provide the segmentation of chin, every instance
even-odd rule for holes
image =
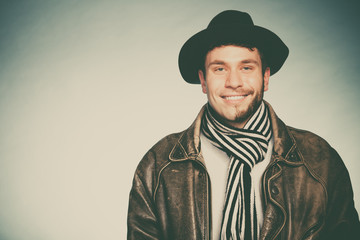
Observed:
[[[232,115],[232,120],[235,121],[246,119],[251,115],[250,110],[249,112],[249,107],[245,108],[247,109],[241,109],[237,108],[235,109],[233,114]]]
[[[245,109],[236,109],[229,113],[223,116],[229,123],[233,123],[231,125],[235,124],[237,125],[239,124],[243,124],[252,116],[253,112],[251,108],[249,107]]]
[[[247,111],[236,111],[238,112],[234,112],[226,114],[225,114],[221,117],[225,118],[223,119],[230,123],[241,123],[247,120],[251,114]]]

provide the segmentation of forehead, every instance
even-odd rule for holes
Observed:
[[[206,64],[213,62],[211,61],[233,62],[248,60],[256,61],[260,63],[261,61],[260,54],[257,48],[250,48],[232,45],[225,45],[227,46],[222,46],[216,47],[208,52],[206,56]]]

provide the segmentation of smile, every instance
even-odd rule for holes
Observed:
[[[244,96],[225,96],[224,98],[227,100],[240,100],[246,97]]]
[[[223,96],[222,98],[229,101],[236,101],[244,99],[244,98],[248,96],[246,95],[236,95],[234,96]]]

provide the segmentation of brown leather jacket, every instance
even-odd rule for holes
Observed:
[[[264,204],[265,208],[264,220],[260,239],[286,239],[290,240],[305,239],[360,239],[358,234],[359,224],[358,215],[354,207],[353,194],[348,172],[336,151],[329,146],[327,142],[312,133],[286,126],[276,115],[269,104],[274,137],[274,147],[271,161],[264,174],[263,179]],[[128,239],[179,239],[183,240],[194,239],[211,239],[211,180],[208,175],[200,148],[200,142],[199,138],[202,110],[192,125],[186,130],[180,133],[170,135],[161,140],[149,150],[139,164],[134,177],[133,184],[130,194],[128,217]]]

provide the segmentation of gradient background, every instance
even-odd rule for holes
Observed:
[[[356,207],[360,209],[359,144],[360,131],[359,86],[359,6],[350,1],[281,1],[209,1],[205,0],[161,1],[28,1],[1,1],[0,8],[0,240],[72,240],[125,239],[128,196],[135,168],[141,158],[154,143],[167,134],[183,130],[191,124],[206,99],[198,85],[188,85],[182,80],[177,67],[178,53],[182,45],[190,36],[206,27],[211,18],[222,10],[235,9],[246,11],[252,15],[255,24],[269,28],[280,36],[290,49],[290,55],[282,70],[270,79],[270,89],[265,96],[279,115],[287,124],[312,131],[324,137],[340,154],[349,170],[354,188]]]

